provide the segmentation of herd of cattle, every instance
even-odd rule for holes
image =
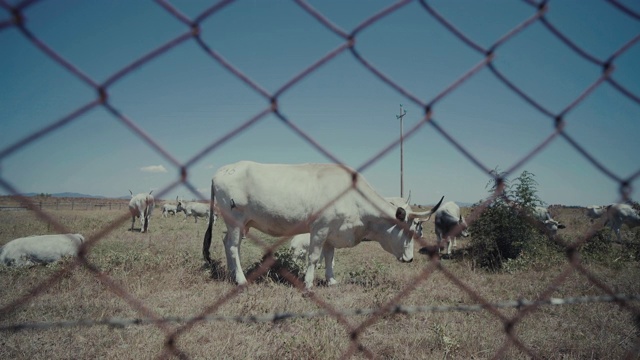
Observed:
[[[333,269],[335,248],[354,247],[364,240],[375,241],[401,262],[412,262],[414,253],[414,238],[422,237],[423,223],[435,215],[434,222],[438,248],[446,248],[446,253],[450,254],[458,236],[468,236],[467,225],[458,205],[452,201],[443,203],[444,195],[430,211],[416,212],[409,205],[409,201],[401,198],[384,198],[375,192],[363,176],[354,170],[338,164],[302,164],[298,165],[264,164],[243,161],[220,168],[213,176],[211,186],[211,201],[207,204],[185,201],[176,198],[177,204],[164,204],[162,208],[163,217],[183,212],[185,217],[206,218],[208,223],[203,242],[203,258],[211,264],[209,249],[212,239],[212,228],[220,212],[227,228],[223,240],[228,270],[238,285],[246,283],[240,260],[240,246],[251,227],[272,236],[291,238],[291,246],[297,254],[308,259],[304,286],[312,288],[316,266],[324,259],[327,284],[336,284]],[[8,265],[27,265],[54,261],[63,256],[76,256],[78,247],[85,239],[81,234],[63,234],[25,237],[13,240],[0,249],[0,263]],[[621,242],[620,227],[624,224],[633,227],[640,225],[640,215],[628,204],[612,204],[605,206],[589,206],[586,213],[592,220],[606,216],[606,221]],[[132,218],[131,232],[137,217],[140,222],[140,232],[147,232],[155,203],[151,193],[131,194],[129,208]],[[552,237],[565,226],[552,218],[547,208],[536,207],[532,217],[545,227]]]

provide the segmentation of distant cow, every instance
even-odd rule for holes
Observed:
[[[587,206],[585,213],[591,219],[590,221],[592,222],[597,219],[601,217],[606,213],[607,208],[606,206],[592,205],[591,206]]]
[[[566,226],[560,223],[552,218],[548,209],[540,206],[536,206],[533,210],[533,216],[536,220],[545,225],[546,229],[553,238],[557,233],[557,229],[564,229]]]
[[[131,231],[133,231],[135,220],[136,217],[140,218],[141,227],[140,232],[144,232],[148,230],[149,219],[152,214],[155,204],[153,196],[151,194],[153,190],[149,192],[149,194],[140,193],[134,196],[130,189],[129,191],[130,191],[132,197],[129,204],[129,209],[132,216],[132,220]]]
[[[188,216],[193,216],[196,224],[199,217],[209,219],[210,206],[207,204],[196,202],[186,202],[182,200],[175,199],[178,201],[177,208],[177,212],[184,212],[186,221]],[[214,211],[214,223],[217,216]]]
[[[49,263],[57,261],[65,256],[77,256],[78,248],[84,241],[84,237],[80,234],[56,234],[54,235],[48,235],[32,236],[15,239],[9,242],[0,248],[0,263],[9,266],[26,266]]]
[[[441,242],[444,238],[445,242],[445,245],[447,249],[446,254],[450,255],[452,247],[457,247],[457,236],[458,234],[464,237],[470,236],[468,235],[466,222],[461,214],[459,206],[454,202],[450,201],[445,203],[436,211],[434,223],[435,227],[435,231],[437,238],[438,252],[442,247]]]
[[[640,225],[640,216],[636,210],[629,205],[625,204],[613,204],[607,208],[607,221],[612,230],[616,235],[619,242],[622,241],[620,233],[620,229],[623,224],[629,225],[629,228],[633,228]]]
[[[163,217],[167,218],[169,214],[174,215],[175,215],[177,211],[177,207],[175,204],[171,204],[167,203],[163,205],[163,209],[162,211]]]
[[[310,289],[313,285],[315,268],[320,256],[324,253],[326,266],[325,275],[328,284],[336,284],[332,266],[335,248],[344,248],[356,246],[365,238],[376,241],[388,252],[402,262],[411,262],[413,258],[414,219],[428,218],[436,211],[442,200],[431,211],[417,212],[392,205],[374,191],[365,179],[354,170],[338,164],[263,164],[247,161],[243,161],[221,167],[212,178],[211,191],[211,202],[215,199],[226,224],[227,231],[223,241],[227,260],[227,267],[238,284],[246,284],[246,278],[243,273],[239,254],[242,237],[252,227],[272,236],[289,236],[310,232],[307,270],[305,276],[305,288]],[[211,262],[209,251],[211,242],[213,221],[211,219],[203,241],[203,255],[206,261]]]

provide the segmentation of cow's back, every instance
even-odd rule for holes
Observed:
[[[287,228],[308,220],[310,216],[322,210],[331,200],[339,198],[319,216],[334,219],[339,219],[345,216],[361,216],[363,209],[373,211],[371,204],[355,191],[341,194],[352,186],[352,177],[350,172],[336,164],[301,164],[297,165],[275,164],[261,164],[247,161],[243,161],[220,168],[213,177],[213,184],[218,207],[224,211],[238,208],[246,218],[253,221],[252,226],[264,232],[273,233],[276,229]],[[367,198],[376,203],[378,207],[389,212],[389,216],[393,217],[395,209],[374,191],[364,178],[360,176],[357,185]],[[264,227],[273,227],[272,231]],[[307,228],[301,232],[309,232]]]

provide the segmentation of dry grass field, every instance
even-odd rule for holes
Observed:
[[[158,203],[147,233],[129,232],[130,220],[124,221],[92,247],[88,256],[89,262],[103,275],[102,279],[81,265],[59,278],[58,273],[73,262],[17,269],[0,266],[0,308],[4,309],[18,300],[18,306],[8,313],[0,313],[0,326],[31,323],[86,320],[147,318],[148,314],[138,311],[139,304],[158,317],[192,318],[235,291],[235,285],[214,275],[203,266],[201,251],[206,222],[183,221],[183,216],[163,218]],[[380,359],[490,359],[506,345],[501,357],[510,359],[529,358],[528,354],[510,341],[501,318],[487,310],[472,312],[450,311],[387,315],[377,319],[359,335],[358,340],[364,349]],[[433,262],[416,247],[415,260],[409,264],[399,263],[376,243],[364,242],[354,248],[336,250],[336,277],[341,283],[330,288],[319,283],[312,294],[337,310],[373,309],[386,304],[407,287],[416,286],[413,291],[399,299],[399,304],[407,306],[473,305],[478,301],[440,270],[418,277]],[[175,337],[174,346],[187,359],[333,359],[342,357],[351,346],[349,330],[342,321],[330,315],[259,323],[246,323],[226,320],[200,322]],[[513,336],[539,357],[549,359],[610,359],[626,357],[639,342],[632,311],[615,303],[589,303],[575,305],[541,306],[526,314],[512,329]],[[145,359],[177,355],[165,352],[166,333],[185,324],[172,321],[162,328],[152,324],[75,326],[0,332],[0,359]],[[474,267],[468,252],[469,241],[459,241],[456,257],[441,261],[441,267],[490,303],[521,299],[537,299],[571,265],[561,259],[540,260],[537,265],[524,270],[492,273]],[[288,284],[261,280],[219,306],[211,315],[258,316],[277,312],[302,313],[322,310],[312,299]],[[630,255],[617,257],[610,261],[584,261],[583,265],[598,280],[620,293],[640,294],[640,263]],[[87,210],[45,210],[69,229],[89,239],[127,211],[103,208]],[[52,226],[38,219],[32,211],[0,211],[0,245],[18,237],[53,232]],[[556,298],[602,295],[606,292],[579,271],[569,271],[564,281],[550,292]],[[553,216],[568,226],[560,234],[566,240],[582,236],[591,225],[579,209],[554,208]],[[263,250],[247,239],[242,246],[243,265],[246,269],[261,259]],[[220,220],[215,227],[212,257],[225,266],[222,243],[224,224]],[[356,315],[343,318],[354,328],[366,321],[369,316]],[[51,284],[33,299],[22,299],[43,282]],[[510,308],[497,310],[507,318],[516,316],[519,310]],[[432,221],[425,230],[427,241],[435,241]],[[124,296],[108,285],[112,282],[129,295]],[[637,239],[638,231],[632,232],[625,228],[626,235]],[[324,271],[317,271],[316,279],[324,279]],[[354,357],[363,358],[368,354],[356,351]],[[262,237],[268,244],[276,240]]]

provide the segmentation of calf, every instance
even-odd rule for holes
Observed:
[[[607,207],[603,206],[593,205],[589,206],[588,205],[585,212],[587,216],[588,217],[589,217],[592,223],[606,213]]]
[[[188,216],[193,216],[196,224],[199,217],[209,219],[210,206],[207,204],[196,202],[185,202],[176,198],[178,202],[177,207],[177,212],[184,212],[185,216],[185,222]],[[214,221],[217,216],[214,213]]]
[[[169,204],[167,203],[163,205],[163,209],[162,211],[163,217],[167,218],[169,214],[175,215],[177,211],[177,206],[173,204]]]

